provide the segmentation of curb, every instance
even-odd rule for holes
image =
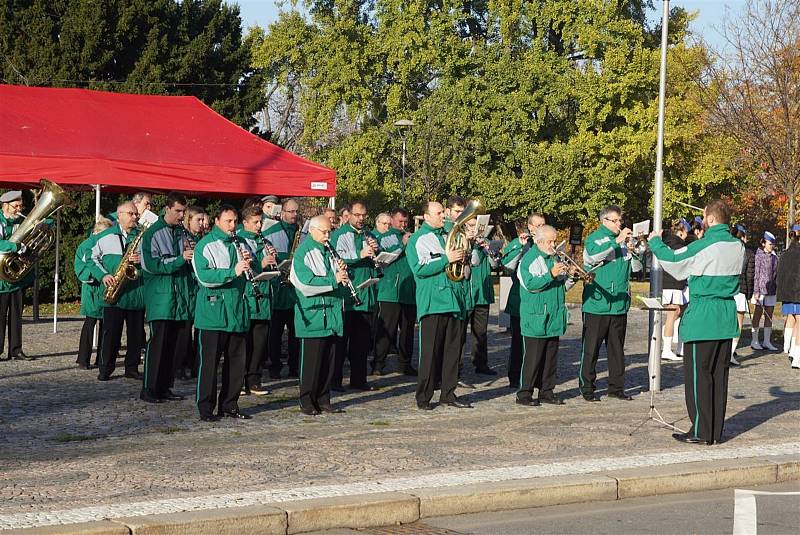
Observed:
[[[628,498],[766,484],[800,480],[800,454],[700,462],[600,472],[590,474],[549,477],[396,492],[289,501],[268,505],[149,515],[86,523],[7,530],[2,533],[25,535],[189,535],[232,535],[242,533],[285,535],[335,528],[364,528],[411,523],[422,518],[600,501],[614,501]]]

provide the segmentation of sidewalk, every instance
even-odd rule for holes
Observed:
[[[123,379],[98,384],[93,373],[73,368],[80,321],[63,322],[58,336],[51,333],[51,324],[25,325],[25,348],[28,355],[51,354],[32,362],[0,362],[0,528],[5,529],[134,517],[150,514],[179,514],[248,518],[245,514],[223,510],[235,506],[266,507],[293,527],[287,503],[296,500],[338,500],[384,491],[402,494],[409,511],[428,516],[425,503],[438,503],[431,512],[448,515],[444,489],[472,492],[472,501],[459,497],[453,503],[500,504],[484,494],[498,485],[529,497],[515,501],[529,508],[536,496],[556,496],[550,485],[563,477],[603,481],[597,494],[576,485],[572,501],[624,497],[627,486],[611,472],[630,470],[702,469],[704,476],[676,478],[685,481],[709,481],[717,485],[745,485],[796,477],[800,439],[798,376],[789,369],[785,356],[740,350],[743,367],[731,370],[725,444],[708,448],[675,443],[667,430],[649,422],[631,436],[648,411],[645,344],[646,314],[635,310],[629,318],[627,386],[635,401],[604,400],[591,405],[578,397],[576,377],[580,324],[571,325],[561,342],[558,389],[567,400],[566,406],[519,407],[504,375],[509,336],[493,327],[490,336],[490,364],[502,374],[473,391],[459,390],[477,407],[469,411],[440,407],[430,413],[415,410],[413,397],[414,385],[399,375],[375,378],[380,391],[342,395],[333,400],[348,413],[311,418],[300,415],[293,397],[296,382],[285,379],[272,384],[273,396],[242,398],[242,408],[255,416],[250,422],[200,423],[191,401],[152,406],[137,401],[139,383]],[[665,364],[657,405],[664,418],[686,428],[681,364]],[[745,459],[756,468],[739,469],[726,459]],[[178,381],[177,390],[191,396],[195,384]],[[467,360],[465,378],[476,383],[486,378],[475,377]],[[605,360],[600,361],[600,394],[604,394]],[[548,491],[520,491],[529,482]],[[658,482],[656,491],[681,491]],[[126,523],[113,524],[129,534]],[[214,523],[214,533],[227,531]],[[239,523],[238,532],[250,531]]]

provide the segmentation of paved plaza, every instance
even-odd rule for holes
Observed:
[[[634,311],[629,316],[626,387],[635,400],[627,402],[605,398],[605,361],[601,353],[599,389],[603,402],[587,404],[578,394],[576,376],[580,346],[580,322],[573,321],[561,344],[557,392],[567,400],[564,406],[521,407],[514,404],[514,395],[504,374],[510,336],[502,329],[490,325],[490,365],[501,373],[490,381],[474,374],[467,356],[464,378],[478,385],[475,390],[459,389],[459,394],[475,404],[474,410],[439,407],[429,412],[415,409],[413,381],[397,374],[369,378],[379,391],[347,393],[333,400],[346,414],[306,417],[299,412],[296,401],[296,379],[267,382],[273,395],[242,397],[240,407],[255,416],[251,421],[200,422],[193,403],[194,381],[176,381],[176,390],[190,399],[153,406],[138,400],[140,383],[120,377],[105,383],[96,382],[96,371],[78,370],[74,363],[82,319],[66,318],[53,335],[52,323],[24,324],[24,350],[38,360],[0,363],[0,528],[31,524],[19,520],[30,514],[157,501],[168,503],[224,495],[234,500],[249,496],[298,497],[313,496],[315,487],[334,493],[404,480],[434,486],[455,474],[471,473],[490,478],[536,477],[536,473],[572,473],[602,468],[681,461],[791,453],[800,441],[800,373],[790,369],[785,355],[740,349],[742,366],[731,370],[725,443],[711,448],[679,444],[670,437],[671,431],[649,422],[630,435],[648,413],[646,358],[646,312]],[[681,363],[665,363],[657,407],[668,421],[687,429]]]

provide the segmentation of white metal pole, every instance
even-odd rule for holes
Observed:
[[[54,283],[54,300],[53,323],[53,333],[57,333],[58,309],[59,276],[60,256],[60,209],[56,214],[56,237]]]
[[[661,54],[658,112],[658,118],[656,166],[654,181],[653,229],[658,231],[662,228],[663,194],[663,163],[665,108],[669,9],[669,0],[663,0]],[[651,349],[649,354],[650,374],[650,390],[661,391],[661,363],[660,358],[662,347],[661,324],[662,312],[651,310],[649,314]],[[662,291],[662,272],[660,264],[653,255],[650,276],[650,296],[660,298]]]
[[[406,175],[406,136],[404,131],[403,137],[402,152],[402,168],[401,191],[401,206],[402,208],[405,204]]]

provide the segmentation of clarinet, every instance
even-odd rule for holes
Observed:
[[[252,268],[248,266],[244,273],[246,279],[252,286],[255,298],[259,299],[264,297],[260,290],[258,283],[254,280],[255,274]],[[244,246],[234,231],[231,234],[235,247],[237,255],[237,263],[244,259]]]
[[[384,275],[383,268],[379,262],[372,256],[373,268],[375,269],[377,278],[382,278]],[[378,246],[380,252],[380,245],[376,238],[371,236],[369,227],[365,225],[362,231],[364,236],[364,240],[369,244],[369,239],[375,240]]]
[[[272,255],[276,257],[276,263],[277,261],[277,251],[270,241],[266,237],[259,233],[257,236],[262,241],[262,245],[269,255]],[[269,264],[277,268],[277,263],[275,264]]]
[[[323,245],[331,256],[335,261],[337,266],[337,272],[341,267],[343,261],[341,257],[331,245],[329,241],[324,241]],[[364,303],[359,297],[355,288],[349,279],[343,283],[349,291],[354,302],[355,306],[360,306]]]

